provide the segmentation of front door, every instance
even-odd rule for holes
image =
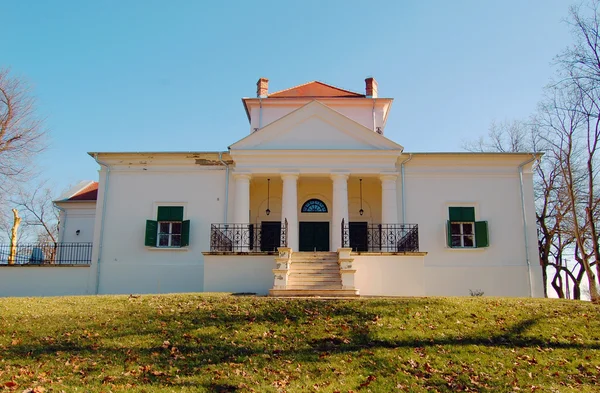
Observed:
[[[299,251],[329,251],[329,222],[299,222]]]
[[[349,222],[349,236],[350,246],[353,251],[368,251],[368,222]]]
[[[281,229],[281,221],[263,221],[261,224],[260,251],[277,251],[277,248],[280,247]]]

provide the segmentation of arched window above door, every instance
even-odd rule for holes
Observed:
[[[303,204],[301,211],[303,213],[327,213],[328,211],[327,207],[324,202],[318,199],[310,199]]]

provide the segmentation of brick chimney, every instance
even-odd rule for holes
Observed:
[[[268,97],[268,84],[269,80],[266,78],[260,78],[257,83],[257,97],[264,98]]]
[[[374,78],[370,77],[366,79],[365,78],[366,88],[366,96],[369,98],[377,98],[378,96],[378,86],[377,82]]]

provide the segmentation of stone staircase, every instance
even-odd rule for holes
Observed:
[[[357,289],[347,289],[343,288],[338,255],[336,252],[294,252],[292,255],[287,275],[287,283],[285,288],[275,288],[270,290],[270,296],[309,296],[332,297],[354,297],[359,295]]]

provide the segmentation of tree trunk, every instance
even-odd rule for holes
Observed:
[[[543,286],[544,298],[548,298],[547,287],[548,278],[547,271],[547,264],[543,264],[542,267],[543,282]]]
[[[10,250],[8,260],[8,265],[15,265],[17,246],[17,239],[18,229],[21,222],[21,218],[19,217],[17,209],[12,209],[14,217],[13,226],[11,232],[11,239]]]
[[[559,298],[563,299],[565,298],[565,294],[564,294],[562,277],[561,273],[562,269],[557,268],[554,275],[553,279],[551,283],[552,286],[556,292]]]

